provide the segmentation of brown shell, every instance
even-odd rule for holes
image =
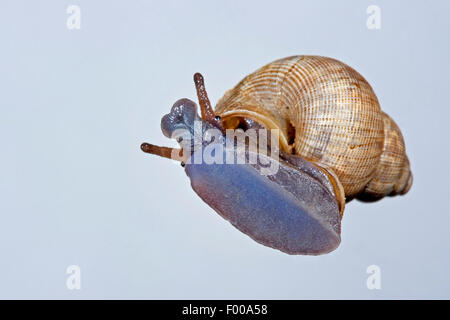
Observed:
[[[342,62],[329,58],[317,56],[294,56],[272,62],[246,77],[234,88],[228,91],[216,105],[215,112],[220,115],[226,128],[236,128],[242,118],[254,120],[268,128],[280,130],[280,145],[285,151],[294,153],[334,171],[344,189],[347,199],[363,194],[370,198],[377,198],[387,195],[407,192],[412,182],[412,178],[401,132],[393,121],[381,110],[376,96],[368,82],[356,71]]]
[[[409,161],[406,155],[404,141],[400,129],[396,124],[386,113],[382,112],[384,124],[384,137],[385,135],[383,150],[376,170],[373,175],[371,180],[366,186],[364,190],[364,194],[359,197],[363,199],[377,199],[387,195],[391,195],[404,194],[408,192],[412,184],[412,176],[410,170]]]

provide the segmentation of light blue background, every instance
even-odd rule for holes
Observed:
[[[0,5],[0,155],[0,298],[255,298],[355,298],[359,299],[398,298],[450,298],[450,233],[449,194],[450,56],[450,2],[446,1],[175,1],[35,1],[1,0]],[[333,253],[318,257],[290,256],[257,244],[221,218],[195,195],[181,167],[171,161],[143,154],[138,147],[142,141],[175,146],[160,133],[160,119],[178,98],[196,99],[191,75],[198,70],[204,74],[209,95],[214,103],[245,75],[273,60],[295,54],[314,54],[334,57],[354,67],[371,83],[384,110],[392,116],[402,129],[415,178],[412,190],[404,197],[389,198],[373,204],[353,202],[347,206],[343,222],[342,245]],[[80,265],[82,290],[69,291],[66,287],[66,267],[73,264]],[[67,8],[71,3],[81,7],[81,30],[66,29]],[[368,290],[366,268],[373,263],[381,267],[381,290]],[[368,30],[366,9],[371,3],[381,7],[381,30]]]

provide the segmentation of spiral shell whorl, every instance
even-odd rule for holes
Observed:
[[[384,133],[385,136],[383,150],[377,168],[374,173],[371,180],[366,186],[359,198],[366,200],[375,200],[388,195],[392,196],[407,193],[412,184],[412,175],[410,168],[408,157],[406,155],[404,141],[400,130],[396,123],[383,111]]]
[[[282,148],[289,152],[293,148],[294,153],[331,169],[336,173],[345,191],[347,197],[355,196],[362,191],[372,178],[378,164],[383,148],[384,135],[382,115],[377,98],[367,81],[357,72],[343,63],[330,58],[315,56],[295,56],[272,62],[246,77],[233,89],[227,92],[216,106],[216,111],[231,127],[233,121],[240,117],[246,117],[261,123],[267,127],[280,129],[280,143]],[[296,138],[292,144],[292,132]]]

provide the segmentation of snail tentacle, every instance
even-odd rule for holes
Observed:
[[[203,76],[199,73],[194,73],[194,81],[199,102],[201,113],[201,117],[206,121],[214,125],[218,128],[223,131],[224,129],[221,121],[221,117],[215,114],[214,110],[213,110],[209,99],[207,93],[204,82]]]
[[[170,147],[159,146],[145,142],[141,144],[141,150],[146,153],[153,154],[162,157],[179,161],[182,161],[183,151],[183,149],[172,148]]]

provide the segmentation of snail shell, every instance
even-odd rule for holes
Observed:
[[[355,197],[365,200],[375,200],[388,195],[405,194],[412,185],[412,177],[402,135],[397,125],[388,115],[381,111],[377,97],[368,82],[356,71],[342,62],[330,58],[317,56],[294,56],[272,62],[246,77],[224,95],[217,103],[215,111],[222,119],[225,128],[238,128],[244,119],[253,120],[269,129],[280,129],[280,146],[284,151],[298,155],[319,165],[336,174],[345,194],[347,201]]]

